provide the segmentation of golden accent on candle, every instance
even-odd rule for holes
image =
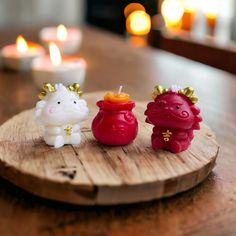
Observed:
[[[154,101],[156,97],[162,94],[167,92],[168,90],[168,88],[164,88],[160,85],[158,85],[154,87],[154,92],[153,90],[152,97]]]
[[[72,84],[74,85],[69,85],[68,88],[70,91],[74,91],[75,92],[80,96],[82,96],[83,92],[82,92],[79,84],[77,83]]]
[[[172,134],[173,133],[168,130],[164,131],[166,132],[162,132],[163,138],[165,142],[168,142],[169,141]]]
[[[38,95],[38,96],[41,100],[44,99],[45,96],[49,93],[55,92],[56,90],[55,86],[49,83],[44,83],[43,87],[43,91],[41,91]]]
[[[73,126],[69,125],[64,129],[66,136],[71,136],[72,132],[72,127]]]
[[[193,104],[197,103],[198,102],[198,98],[194,95],[194,89],[191,87],[188,87],[178,90],[178,93],[183,95],[189,98]],[[171,91],[171,89],[164,88],[160,85],[158,85],[154,87],[154,92],[153,90],[152,96],[153,100],[155,100],[157,96],[161,95],[169,91]]]
[[[194,91],[193,88],[189,87],[187,87],[183,89],[178,91],[178,93],[182,94],[188,97],[192,102],[194,104],[198,102],[198,98],[194,95]]]

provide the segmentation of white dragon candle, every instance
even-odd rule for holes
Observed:
[[[80,88],[79,84],[74,84],[66,87],[62,84],[58,84],[52,85],[48,83],[44,84],[43,91],[39,95],[41,101],[37,102],[35,112],[36,121],[44,127],[44,139],[47,144],[56,148],[62,147],[63,145],[68,144],[79,145],[81,141],[80,126],[80,122],[84,120],[88,117],[89,110],[87,104],[85,100],[80,98],[81,94]]]

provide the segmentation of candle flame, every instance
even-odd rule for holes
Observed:
[[[60,65],[62,60],[60,51],[58,47],[55,43],[51,42],[49,43],[49,47],[50,59],[51,61],[54,66],[58,66]]]
[[[16,40],[16,47],[17,51],[23,53],[27,51],[28,50],[28,46],[26,40],[20,35],[19,35]]]
[[[144,35],[148,34],[151,28],[151,20],[150,15],[145,12],[145,11],[138,10],[133,12],[128,16],[126,23],[126,27],[128,32],[134,35]]]
[[[161,7],[161,12],[165,21],[165,22],[168,28],[169,27],[178,25],[181,21],[184,12],[184,8],[183,5],[180,0],[164,0]]]
[[[183,8],[184,6],[184,11],[187,12],[191,13],[196,11],[197,7],[197,1],[195,0],[182,0]]]
[[[60,41],[65,41],[67,39],[67,35],[68,33],[66,27],[64,25],[60,24],[57,28],[57,39]]]
[[[203,10],[206,16],[211,19],[215,19],[217,16],[219,11],[219,7],[216,1],[214,0],[209,0],[205,1],[203,6]]]

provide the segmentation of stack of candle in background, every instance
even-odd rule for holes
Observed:
[[[67,28],[63,25],[59,25],[58,27],[50,27],[44,28],[40,31],[39,36],[40,40],[44,46],[31,42],[27,42],[21,35],[18,36],[15,44],[4,46],[1,51],[1,56],[2,66],[17,71],[32,71],[34,80],[40,88],[45,82],[54,84],[57,83],[62,83],[65,85],[69,85],[75,83],[79,83],[82,87],[84,82],[86,73],[86,64],[85,60],[77,56],[71,55],[77,52],[81,44],[82,38],[82,32],[76,28]]]
[[[126,19],[126,33],[128,41],[134,46],[143,46],[147,45],[147,37],[151,29],[153,30],[157,29],[160,30],[165,29],[172,32],[179,33],[183,31],[192,33],[199,37],[205,38],[205,36],[216,36],[217,27],[221,24],[219,15],[220,7],[219,0],[163,0],[159,2],[159,14],[151,15],[148,14],[145,8],[142,4],[133,2],[127,5],[124,10],[124,15]]]
[[[165,21],[167,28],[171,30],[179,30],[181,29],[187,31],[191,31],[193,28],[193,26],[196,22],[198,14],[202,14],[205,19],[205,25],[207,29],[207,33],[210,35],[214,35],[215,31],[216,24],[219,11],[219,5],[217,0],[207,0],[203,1],[191,0],[164,0],[161,6],[161,12]]]

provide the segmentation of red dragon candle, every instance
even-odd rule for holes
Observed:
[[[121,86],[118,93],[109,92],[105,95],[104,100],[98,101],[97,105],[100,109],[98,113],[94,119],[92,123],[92,131],[94,136],[100,143],[108,145],[124,145],[128,144],[134,140],[137,135],[138,128],[138,124],[137,120],[132,111],[136,103],[130,100],[129,95],[125,93],[121,93],[122,86]]]
[[[190,146],[191,142],[194,137],[193,130],[199,130],[200,128],[199,123],[203,120],[199,114],[201,110],[194,104],[199,100],[194,94],[194,90],[189,87],[183,89],[179,89],[175,87],[168,89],[162,88],[164,87],[158,85],[155,88],[153,95],[154,102],[150,102],[147,106],[147,110],[145,112],[146,117],[146,122],[154,125],[153,132],[151,137],[152,143],[152,148],[156,151],[162,149],[169,150],[174,153],[178,153],[185,150]]]

